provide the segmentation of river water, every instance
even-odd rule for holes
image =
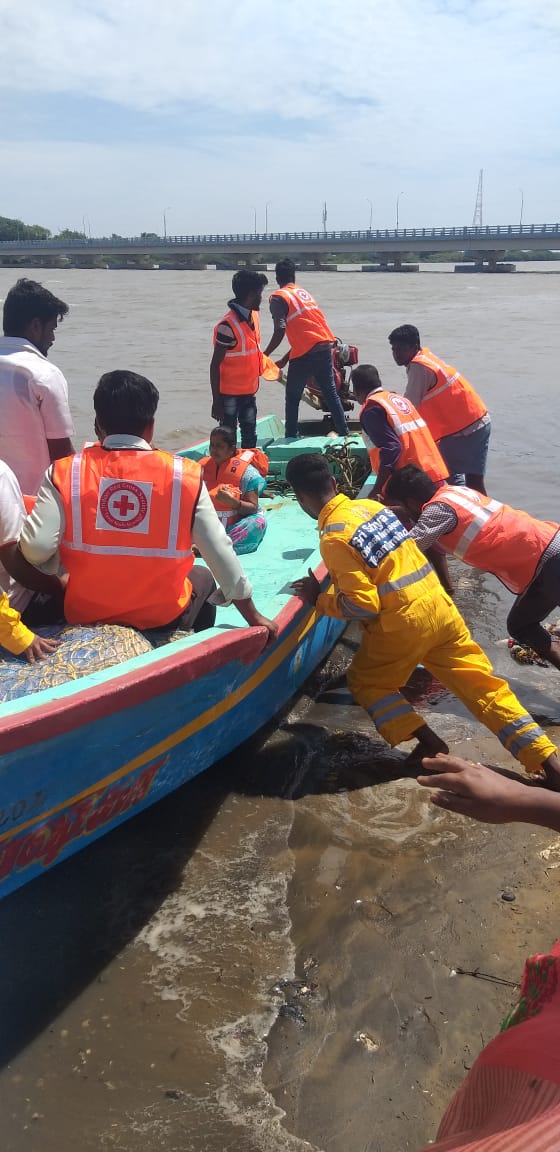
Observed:
[[[502,986],[453,975],[458,965],[516,980],[524,956],[551,944],[558,846],[547,832],[470,825],[434,809],[404,769],[402,752],[389,752],[345,692],[343,673],[357,639],[348,633],[302,695],[274,727],[168,799],[0,905],[2,951],[0,1103],[4,1152],[65,1152],[69,1149],[166,1152],[392,1152],[419,1148],[432,1138],[450,1095],[509,1006],[512,993]],[[443,265],[413,275],[313,273],[304,278],[341,338],[359,345],[361,360],[376,363],[386,384],[400,390],[405,376],[393,363],[386,335],[398,323],[415,322],[425,343],[468,375],[487,402],[493,418],[488,491],[545,518],[559,519],[555,453],[560,437],[555,338],[560,301],[558,265],[534,264],[513,275],[454,275]],[[68,376],[77,443],[92,436],[92,392],[101,372],[125,366],[149,376],[161,389],[156,441],[171,450],[205,434],[209,426],[208,366],[213,326],[226,308],[230,277],[226,272],[42,271],[34,274],[72,306],[50,355]],[[509,597],[494,579],[460,567],[456,572],[459,605],[500,672],[505,673],[528,708],[553,730],[560,722],[557,672],[514,665],[503,643]],[[454,747],[472,757],[508,764],[497,743],[446,692],[419,673],[411,693]],[[282,396],[274,385],[262,385],[259,410],[282,413]],[[0,297],[16,278],[14,270],[1,269]],[[506,887],[517,897],[509,904],[499,898]]]

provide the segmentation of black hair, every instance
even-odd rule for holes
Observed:
[[[401,502],[412,500],[424,504],[433,497],[437,490],[437,485],[427,473],[412,463],[394,471],[386,485],[385,494],[389,499]]]
[[[408,324],[404,324],[394,329],[389,335],[388,339],[391,345],[395,344],[402,346],[415,346],[418,350],[421,346],[420,334],[418,330],[414,325]]]
[[[61,320],[67,313],[69,309],[67,304],[55,296],[46,288],[38,282],[27,278],[20,278],[9,291],[4,301],[3,314],[3,325],[4,335],[13,337],[24,336],[26,329],[31,322],[37,318],[42,324],[55,319]]]
[[[219,434],[229,447],[235,450],[237,447],[237,440],[236,431],[230,427],[225,425],[218,425],[213,428],[210,435],[211,437],[216,434]]]
[[[281,287],[286,284],[293,283],[295,280],[296,266],[293,260],[286,258],[276,263],[275,270],[276,278],[278,283]]]
[[[330,493],[332,476],[327,459],[321,453],[306,453],[290,458],[286,468],[286,480],[296,492],[302,492],[314,497],[322,497]]]
[[[140,437],[154,418],[159,400],[159,391],[149,379],[127,370],[116,370],[103,375],[98,382],[93,399],[96,416],[102,430],[107,434],[126,434]]]
[[[250,292],[261,290],[268,284],[268,278],[265,274],[246,268],[237,271],[232,278],[232,288],[235,298],[238,302],[242,302]]]
[[[376,367],[369,364],[360,364],[353,369],[351,375],[351,381],[355,392],[357,387],[360,393],[368,393],[383,385]]]

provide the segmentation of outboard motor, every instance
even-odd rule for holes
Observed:
[[[359,358],[358,347],[346,344],[337,338],[332,350],[333,369],[336,389],[344,409],[349,412],[353,407],[353,402],[350,396],[350,377],[352,367],[358,363]],[[317,409],[327,412],[328,408],[324,403],[314,377],[310,376],[306,383],[306,391],[309,395],[305,398]]]

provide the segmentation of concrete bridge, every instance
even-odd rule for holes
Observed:
[[[560,251],[560,224],[542,225],[434,228],[387,230],[292,232],[166,236],[160,238],[152,234],[129,238],[84,238],[70,240],[0,241],[0,257],[45,258],[67,257],[83,260],[105,257],[137,258],[145,256],[188,263],[192,259],[199,262],[201,258],[212,263],[227,256],[240,264],[276,258],[282,255],[298,255],[316,263],[332,255],[345,256],[359,255],[384,269],[391,267],[400,271],[403,255],[412,254],[419,256],[446,251],[465,254],[477,266],[486,270],[497,268],[505,253],[512,250],[538,251],[549,250]]]

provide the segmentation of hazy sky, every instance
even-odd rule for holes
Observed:
[[[165,210],[168,233],[243,231],[264,230],[267,201],[269,230],[320,229],[323,200],[328,204],[328,228],[368,228],[372,201],[374,227],[394,227],[397,195],[401,227],[466,224],[472,221],[479,169],[484,168],[484,223],[519,223],[523,190],[525,224],[560,221],[559,92],[560,0],[267,0],[205,0],[28,0],[23,4],[0,0],[0,213],[51,227],[91,228],[91,234],[162,232]]]

